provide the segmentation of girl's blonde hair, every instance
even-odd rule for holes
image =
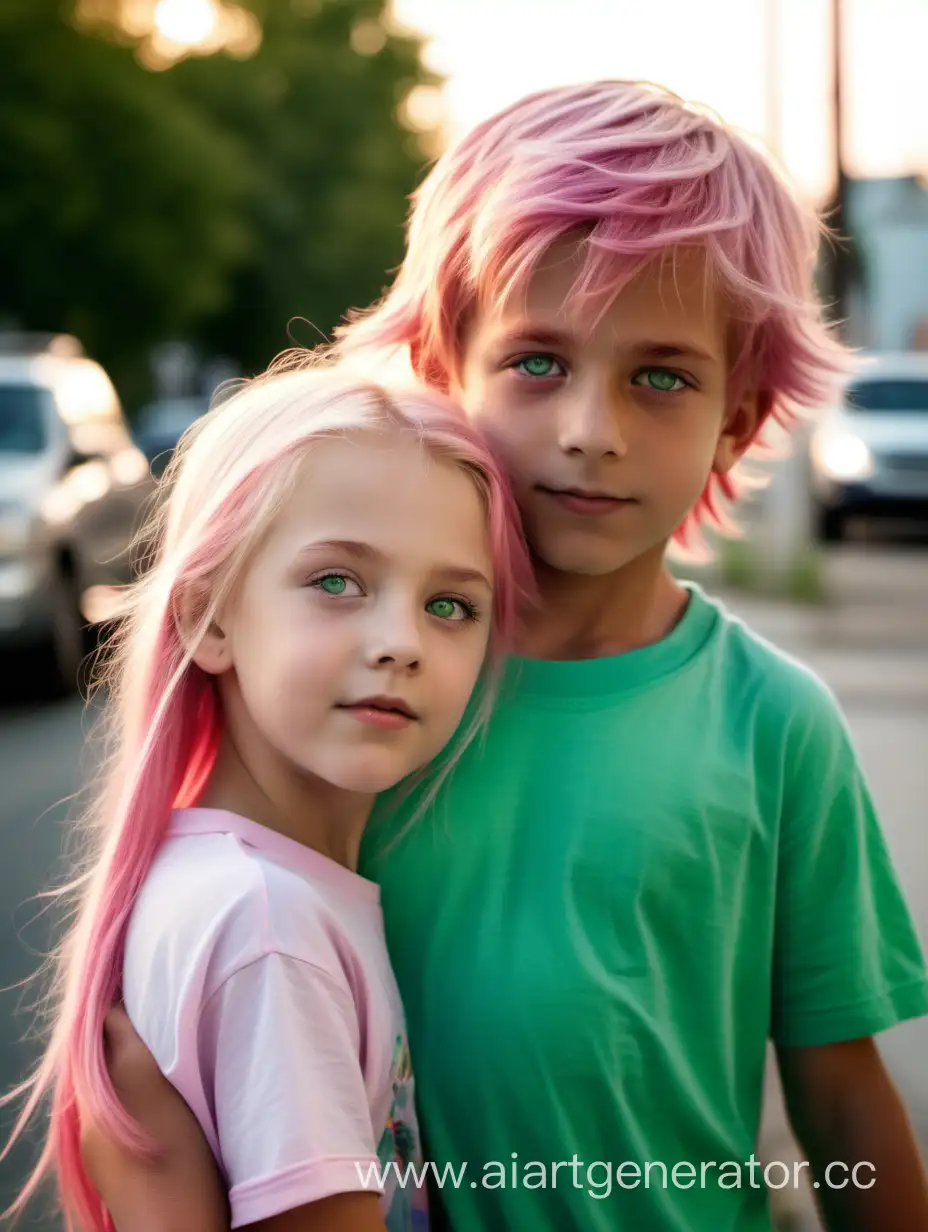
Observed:
[[[51,1104],[49,1133],[38,1166],[11,1211],[19,1212],[48,1173],[56,1172],[67,1226],[97,1232],[110,1228],[109,1218],[84,1170],[80,1147],[80,1114],[86,1115],[129,1149],[145,1154],[152,1148],[115,1097],[104,1054],[104,1019],[119,994],[126,932],[134,904],[162,840],[173,808],[194,805],[215,761],[222,729],[215,682],[191,661],[194,648],[288,496],[301,461],[316,440],[356,431],[411,434],[432,456],[458,466],[471,477],[486,510],[493,564],[494,592],[490,659],[505,648],[514,630],[519,606],[531,593],[531,568],[514,501],[502,471],[477,433],[443,396],[418,387],[388,390],[337,365],[325,365],[291,354],[219,405],[187,431],[161,483],[159,504],[146,533],[151,566],[130,592],[111,648],[105,680],[111,690],[105,723],[110,751],[98,796],[87,820],[91,836],[83,873],[63,891],[74,898],[73,922],[56,957],[50,1041],[36,1073],[5,1099],[26,1098],[12,1136],[14,1142],[48,1094]],[[181,602],[195,625],[181,636],[176,617]]]

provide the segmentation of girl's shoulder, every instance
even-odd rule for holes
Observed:
[[[124,970],[127,990],[140,980],[172,1002],[192,997],[204,1004],[233,974],[269,956],[278,954],[314,966],[347,992],[352,988],[345,969],[346,934],[352,931],[339,902],[334,902],[326,884],[229,832],[168,834],[137,897],[127,934]]]

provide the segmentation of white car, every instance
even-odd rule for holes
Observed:
[[[0,336],[0,651],[35,652],[41,683],[57,694],[74,690],[87,641],[86,599],[95,589],[128,581],[130,574],[129,548],[153,483],[147,460],[130,436],[115,389],[102,366],[84,356],[78,343],[67,337]]]
[[[209,400],[204,397],[163,398],[146,405],[139,411],[135,424],[135,440],[148,459],[154,475],[159,476],[164,472],[181,437],[192,424],[209,410]]]
[[[928,520],[928,353],[885,354],[861,357],[860,367],[846,387],[843,402],[826,413],[811,439],[812,486],[821,537],[828,542],[842,539],[847,518],[858,515]]]

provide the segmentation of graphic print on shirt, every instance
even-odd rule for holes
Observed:
[[[423,1167],[414,1102],[414,1084],[407,1041],[398,1035],[395,1041],[391,1075],[393,1095],[389,1117],[378,1146],[378,1155],[385,1182],[383,1204],[388,1232],[428,1232],[427,1190],[424,1181],[421,1188],[416,1184],[414,1175],[421,1176]],[[388,1174],[384,1171],[392,1164]]]

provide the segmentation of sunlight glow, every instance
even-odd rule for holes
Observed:
[[[488,0],[393,0],[393,19],[426,35],[428,65],[448,78],[443,93],[446,136],[452,138],[525,93],[549,86],[603,77],[658,81],[688,98],[707,104],[736,126],[769,142],[803,192],[821,200],[833,185],[834,156],[829,18],[831,0],[651,0],[646,5],[616,0]],[[924,56],[928,38],[927,0],[845,0],[845,159],[853,176],[896,176],[928,171],[928,127],[924,120]]]
[[[154,21],[157,31],[165,38],[179,45],[193,47],[207,42],[216,29],[218,13],[213,0],[159,0],[154,13]]]

